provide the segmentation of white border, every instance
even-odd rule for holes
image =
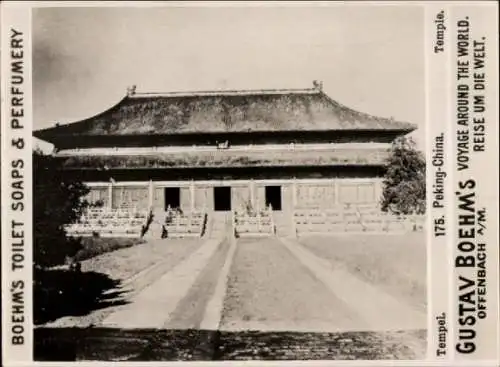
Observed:
[[[353,3],[340,2],[336,3],[326,2],[256,2],[249,3],[205,2],[144,2],[140,3],[128,2],[92,2],[64,2],[65,7],[201,7],[291,7],[316,6],[320,7],[343,6],[421,6],[432,5],[450,9],[454,6],[471,6],[470,2],[457,1],[428,3],[422,2],[409,3],[400,1],[360,1]],[[300,365],[319,366],[336,365],[340,366],[367,365],[380,366],[384,365],[401,366],[442,366],[450,364],[446,361],[419,360],[421,361],[250,361],[246,362],[228,361],[206,362],[166,362],[148,363],[152,365],[195,365],[200,366],[211,365]],[[5,8],[53,7],[62,6],[62,2],[15,2],[7,1],[2,4],[2,24],[6,24],[5,17]],[[468,362],[454,361],[453,366],[490,366],[497,365],[498,361],[472,361]],[[134,366],[144,365],[144,362],[103,362],[107,365]],[[66,366],[69,362],[29,362],[30,365]],[[8,135],[4,124],[2,124],[2,152],[5,154]],[[432,300],[428,298],[429,334],[432,329],[431,311]],[[489,1],[478,1],[471,3],[475,6],[494,6],[495,4]],[[291,182],[293,180],[256,180],[256,182],[275,183]],[[5,163],[2,167],[2,182],[9,182]],[[8,121],[5,109],[6,100],[2,99],[2,113],[3,121]],[[77,362],[82,366],[90,366],[101,365],[101,362]],[[2,223],[2,242],[6,244],[5,219]],[[427,278],[429,292],[432,279],[432,273],[428,266]],[[7,190],[2,190],[2,201],[8,204]],[[26,362],[8,362],[13,366],[26,366]],[[451,107],[449,104],[448,109],[449,116],[448,127],[453,126],[451,122]],[[2,70],[6,69],[5,51],[2,57]],[[424,54],[430,51],[427,37],[426,37]],[[6,97],[6,85],[5,82],[2,86],[2,95]],[[431,248],[428,240],[428,265],[431,255]],[[2,208],[3,218],[8,217],[8,212]],[[429,126],[429,116],[427,110],[426,117],[426,126]],[[230,182],[239,183],[233,179],[228,181],[223,180],[222,182],[226,184]],[[31,149],[31,139],[27,140],[27,148]],[[453,154],[450,143],[449,145],[448,154]],[[31,120],[32,115],[30,111],[26,120]],[[455,305],[450,301],[450,312]],[[144,186],[144,182],[137,182],[136,185]],[[323,180],[306,180],[314,183]],[[31,186],[27,185],[25,191],[31,190]],[[448,181],[451,187],[452,180],[449,176]],[[429,140],[427,140],[426,148],[429,149]],[[495,90],[498,96],[498,82]],[[497,327],[499,339],[500,337],[500,329]],[[495,112],[498,117],[498,104]],[[453,249],[452,239],[449,246]],[[451,277],[449,286],[453,285]],[[451,81],[448,74],[449,83],[451,87]],[[209,183],[213,185],[213,181],[205,181]],[[430,101],[426,100],[427,107]],[[4,330],[7,325],[4,321]],[[448,88],[450,94],[452,88]],[[430,215],[427,222],[430,223]],[[132,184],[127,182],[126,186]],[[498,147],[498,140],[495,141]],[[4,27],[4,37],[6,32]],[[187,185],[191,181],[186,181]],[[27,215],[32,215],[30,211]]]

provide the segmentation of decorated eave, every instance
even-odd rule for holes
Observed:
[[[170,153],[159,153],[135,155],[115,155],[111,154],[103,155],[77,155],[66,157],[62,157],[64,169],[87,170],[111,170],[189,168],[227,168],[250,167],[272,167],[337,166],[384,166],[389,155],[389,149],[379,148],[375,149],[335,149],[318,152],[314,151],[285,150],[281,151],[242,151],[222,150],[201,152],[193,151]]]
[[[104,139],[145,136],[179,136],[184,135],[262,133],[309,132],[356,132],[390,133],[397,135],[403,135],[417,129],[413,124],[375,116],[353,110],[333,100],[323,92],[321,84],[316,82],[313,88],[307,89],[237,90],[194,92],[138,93],[131,87],[126,96],[113,107],[97,115],[81,121],[40,130],[33,132],[36,137],[55,144],[62,141],[68,142],[68,138],[93,139],[97,142]]]

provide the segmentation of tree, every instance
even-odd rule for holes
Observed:
[[[83,198],[90,190],[81,182],[64,179],[62,175],[62,167],[60,161],[52,156],[36,151],[33,154],[33,206],[34,265],[43,268],[64,263],[67,257],[73,257],[81,247],[79,240],[67,238],[65,233],[64,226],[77,220],[85,209],[89,205]]]
[[[393,143],[391,149],[391,153],[387,161],[386,167],[386,171],[383,183],[383,190],[381,203],[381,207],[384,212],[390,212],[394,214],[424,214],[426,209],[426,190],[425,167],[425,159],[423,153],[417,150],[415,143],[411,138],[405,137],[399,137]]]

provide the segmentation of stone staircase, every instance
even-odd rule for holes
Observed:
[[[144,238],[147,240],[153,239],[157,239],[161,238],[162,232],[162,225],[165,219],[165,212],[161,211],[154,211],[153,214],[153,219],[151,223],[147,232],[145,233]]]
[[[209,238],[221,238],[232,231],[231,212],[209,212],[208,215],[207,225],[204,237]],[[279,211],[275,211],[273,214],[276,231],[276,236],[285,237],[293,236],[293,227],[291,222],[290,213]],[[162,230],[162,224],[164,220],[165,213],[161,211],[154,214],[153,220],[149,228],[144,237],[146,239],[157,239],[161,238]]]
[[[275,211],[274,210],[273,215],[276,231],[276,235],[282,237],[288,237],[294,235],[292,232],[293,232],[291,220],[291,217],[289,213],[281,211]]]
[[[209,227],[208,236],[211,238],[219,238],[223,237],[232,231],[232,218],[230,212],[217,212],[215,211],[208,214],[208,229]]]

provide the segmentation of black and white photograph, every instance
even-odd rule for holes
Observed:
[[[1,112],[0,137],[1,166],[2,364],[8,367],[33,366],[174,365],[277,365],[497,367],[500,360],[499,213],[499,104],[498,2],[485,0],[453,2],[365,1],[142,1],[56,1],[22,2],[6,0],[0,3]]]
[[[424,12],[422,6],[358,5],[306,6],[224,6],[34,8],[32,13],[33,117],[33,283],[34,361],[406,360],[427,358],[426,202]]]

